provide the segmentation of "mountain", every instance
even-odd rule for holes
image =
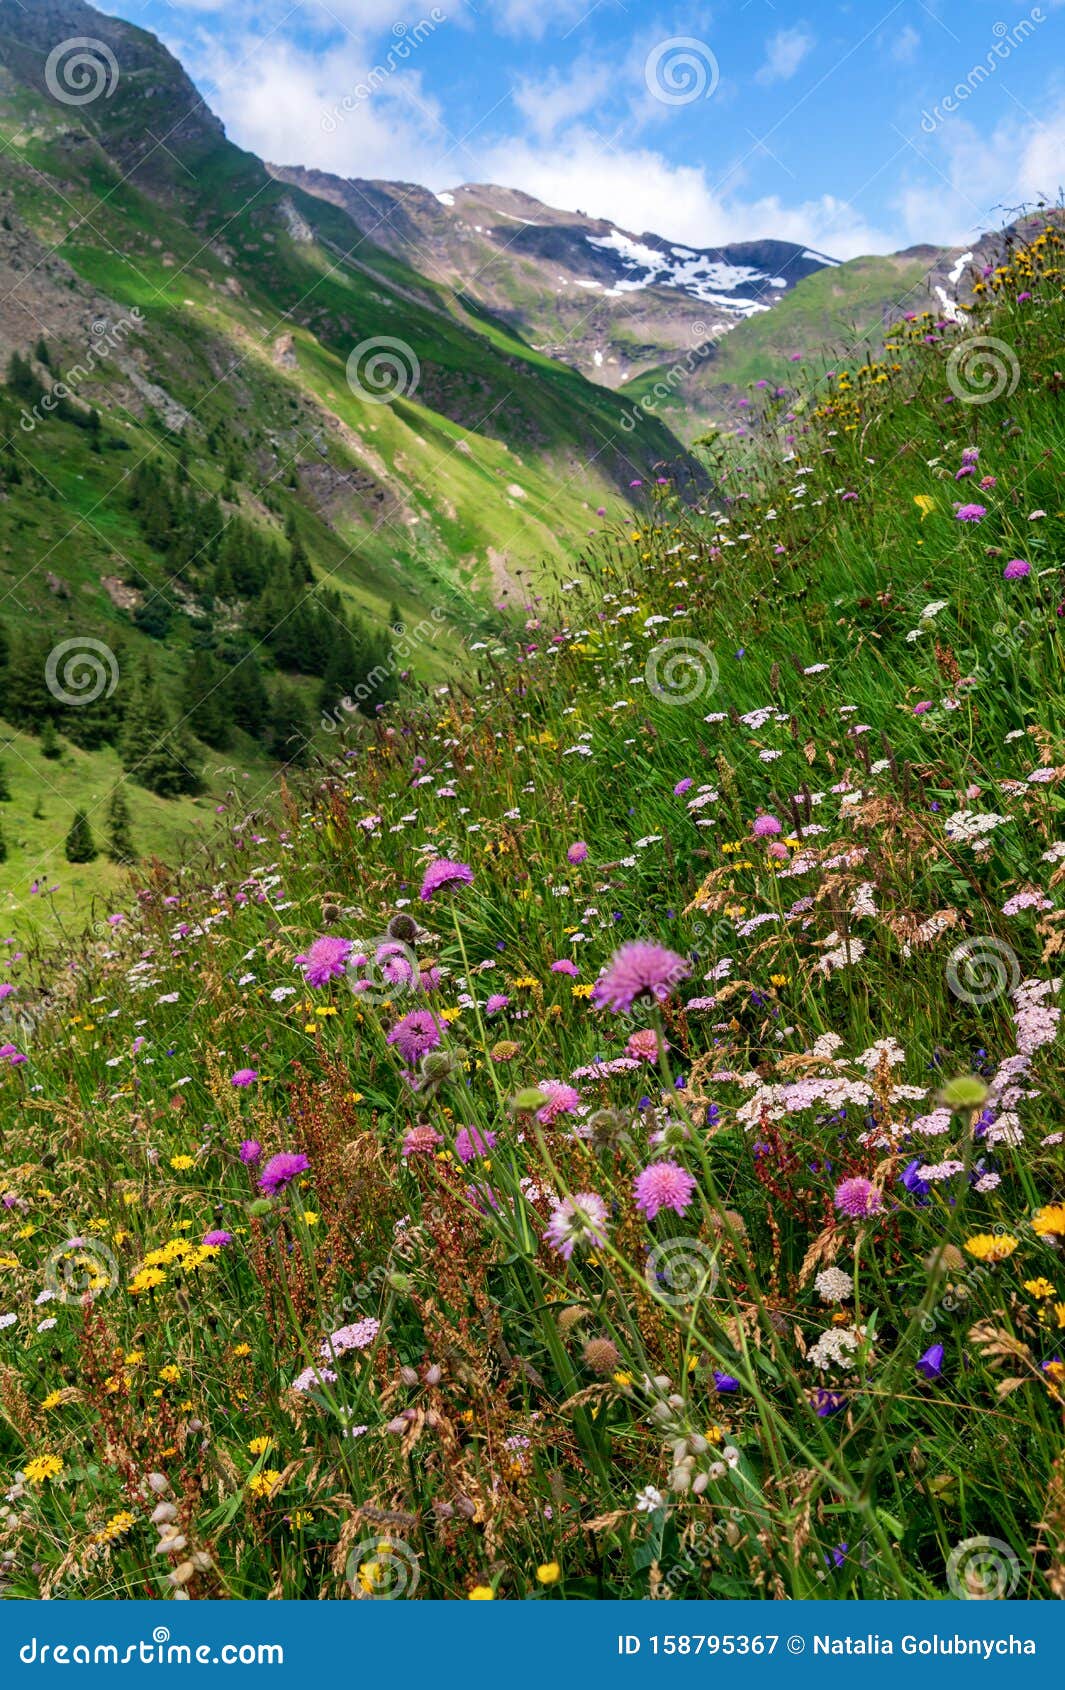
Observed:
[[[156,718],[172,725],[170,775],[136,798],[139,847],[172,846],[174,805],[209,803],[224,789],[257,790],[279,757],[305,756],[318,718],[348,696],[372,717],[409,670],[424,682],[439,679],[473,637],[571,557],[604,505],[620,513],[656,466],[685,469],[685,452],[664,424],[633,434],[625,402],[539,350],[483,308],[364,238],[341,210],[272,176],[261,160],[233,145],[180,66],[153,35],[74,0],[0,0],[0,369],[0,643],[19,675],[4,672],[8,754],[21,781],[0,885],[27,884],[64,831],[74,771],[101,808],[119,775],[131,708],[149,683],[158,691]],[[49,655],[74,639],[102,649],[121,680],[91,712],[46,674]],[[57,730],[65,781],[55,782],[21,736]],[[102,867],[75,870],[90,886]],[[197,698],[195,677],[215,677]]]
[[[341,178],[322,171],[271,164],[276,179],[304,189],[345,211],[366,239],[462,296],[472,297],[544,353],[574,366],[591,379],[617,389],[645,372],[721,337],[750,317],[768,311],[802,279],[838,262],[790,242],[768,239],[703,249],[679,244],[655,233],[634,234],[606,220],[551,208],[519,190],[489,185],[466,185],[438,194],[413,184]]]

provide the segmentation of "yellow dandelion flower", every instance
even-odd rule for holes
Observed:
[[[124,1509],[112,1516],[100,1530],[93,1534],[90,1541],[94,1543],[106,1543],[114,1541],[124,1536],[132,1529],[136,1522],[136,1515]]]
[[[1048,1299],[1057,1296],[1056,1289],[1046,1278],[1040,1277],[1024,1282],[1023,1289],[1033,1297],[1040,1300]]]
[[[491,1586],[483,1585],[476,1585],[468,1593],[468,1600],[495,1600],[495,1593]]]
[[[620,1371],[613,1375],[613,1382],[620,1388],[627,1388],[632,1385],[634,1376],[630,1372]]]
[[[1040,1208],[1033,1216],[1032,1222],[1033,1230],[1042,1237],[1048,1234],[1065,1235],[1065,1204],[1058,1203]]]
[[[249,1344],[245,1342],[241,1342],[233,1347],[232,1354],[238,1357],[245,1357],[251,1354],[251,1348]]]
[[[995,1263],[1008,1259],[1018,1247],[1019,1240],[1011,1235],[977,1234],[965,1241],[964,1250],[977,1259]]]
[[[182,1374],[180,1368],[173,1364],[166,1364],[160,1371],[159,1378],[168,1383],[175,1383],[181,1380]]]
[[[43,1400],[41,1406],[45,1411],[53,1409],[61,1404],[65,1398],[62,1390],[58,1389],[49,1393]]]
[[[556,1560],[548,1563],[539,1565],[536,1570],[537,1581],[542,1585],[549,1586],[557,1583],[561,1576],[561,1566]]]
[[[41,1484],[63,1473],[65,1463],[60,1456],[53,1454],[45,1454],[27,1461],[25,1469],[25,1478],[32,1484]]]
[[[248,1446],[249,1452],[255,1456],[259,1456],[265,1454],[272,1446],[273,1441],[269,1436],[261,1435],[250,1440]]]
[[[156,1267],[151,1267],[139,1271],[129,1283],[128,1290],[133,1295],[138,1295],[143,1292],[153,1290],[165,1282],[165,1275],[162,1270]]]
[[[173,1155],[169,1160],[171,1167],[177,1171],[186,1171],[194,1166],[194,1158],[185,1154]]]
[[[273,1468],[267,1468],[260,1473],[252,1476],[248,1483],[248,1488],[255,1496],[267,1496],[282,1477],[281,1471]]]

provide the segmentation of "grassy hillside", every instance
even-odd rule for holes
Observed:
[[[11,958],[1,997],[13,1044],[0,1068],[5,1197],[0,1446],[9,1506],[0,1530],[10,1596],[594,1598],[1060,1596],[1065,1570],[1061,1507],[1063,1112],[1056,1078],[1065,760],[1060,375],[1065,247],[1051,230],[995,280],[980,324],[1005,372],[998,397],[970,384],[959,336],[903,332],[891,367],[812,400],[782,461],[773,410],[720,515],[686,512],[664,487],[499,658],[478,650],[462,687],[354,730],[325,780],[289,787],[281,815],[153,880],[87,948]]]

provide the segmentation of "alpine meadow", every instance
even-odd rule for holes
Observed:
[[[674,241],[599,218],[484,184],[442,193],[260,157],[233,142],[156,36],[70,0],[0,1],[0,939],[0,1595],[14,1600],[1060,1599],[1065,1596],[1065,1124],[1060,1009],[1065,934],[1065,217],[1034,197],[980,240],[835,260],[800,240]]]

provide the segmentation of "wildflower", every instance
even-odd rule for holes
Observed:
[[[510,1000],[505,994],[490,994],[486,1001],[485,1008],[487,1014],[492,1015],[500,1012],[509,1005]]]
[[[1065,1205],[1060,1203],[1042,1207],[1033,1214],[1032,1224],[1033,1230],[1041,1236],[1065,1236]]]
[[[195,1165],[194,1158],[187,1155],[175,1155],[170,1158],[170,1166],[177,1171],[186,1171]]]
[[[976,1234],[965,1241],[964,1249],[977,1260],[988,1261],[995,1263],[1008,1259],[1018,1247],[1019,1240],[1011,1235]]]
[[[1044,1300],[1056,1297],[1056,1288],[1043,1276],[1024,1282],[1024,1290],[1037,1300]],[[47,1402],[42,1406],[48,1406]]]
[[[248,1449],[251,1454],[257,1457],[266,1453],[272,1446],[273,1441],[270,1437],[263,1435],[254,1438],[249,1441]]]
[[[473,883],[473,873],[468,865],[445,858],[440,858],[430,862],[426,870],[419,895],[422,901],[428,901],[437,891],[457,889],[460,885]]]
[[[562,1081],[551,1079],[539,1083],[537,1088],[545,1100],[536,1111],[536,1120],[543,1125],[551,1125],[559,1115],[574,1113],[580,1102],[580,1093],[576,1088]]]
[[[414,1154],[431,1154],[446,1141],[428,1122],[409,1128],[402,1142],[402,1154],[404,1158]]]
[[[250,1086],[259,1078],[258,1071],[250,1068],[243,1068],[237,1070],[231,1077],[230,1084],[235,1087],[241,1088]]]
[[[544,1238],[566,1261],[570,1260],[576,1244],[588,1244],[600,1247],[606,1243],[608,1206],[602,1197],[594,1193],[584,1192],[564,1199],[556,1206],[549,1219]]]
[[[582,1353],[584,1364],[594,1373],[605,1376],[614,1374],[618,1366],[619,1352],[611,1339],[600,1337],[593,1337],[586,1342]]]
[[[573,978],[578,976],[579,970],[575,964],[569,959],[560,959],[551,963],[551,973],[566,975],[566,976]]]
[[[490,1131],[479,1132],[479,1130],[462,1127],[456,1136],[455,1150],[461,1162],[466,1165],[479,1156],[484,1157],[496,1142],[496,1135]]]
[[[539,1565],[536,1570],[537,1581],[542,1585],[549,1586],[557,1583],[561,1576],[561,1566],[556,1560],[548,1563]]]
[[[468,1593],[467,1600],[494,1600],[495,1593],[491,1586],[485,1585],[475,1585]]]
[[[781,822],[775,816],[768,814],[759,814],[752,825],[752,832],[755,837],[765,837],[781,833],[783,831]]]
[[[429,1052],[435,1050],[441,1043],[441,1029],[435,1017],[428,1010],[414,1010],[402,1018],[387,1034],[387,1043],[396,1045],[407,1064],[414,1064]]]
[[[255,1496],[267,1496],[283,1477],[280,1469],[268,1468],[259,1473],[254,1475],[249,1479],[247,1488]]]
[[[241,1142],[239,1150],[240,1161],[246,1165],[253,1164],[259,1160],[262,1154],[262,1147],[258,1140],[246,1139]]]
[[[928,1380],[932,1382],[938,1381],[942,1374],[944,1357],[944,1346],[940,1342],[931,1346],[919,1359],[916,1364],[917,1370]]]
[[[352,942],[346,939],[325,934],[315,939],[306,955],[295,958],[296,964],[302,967],[305,981],[308,987],[315,988],[325,986],[333,978],[343,977],[347,960],[353,948]]]
[[[207,1232],[204,1236],[202,1243],[206,1248],[222,1248],[233,1242],[234,1234],[220,1229],[216,1229]]]
[[[955,521],[978,524],[987,514],[986,507],[978,504],[963,504],[956,507]]]
[[[597,1007],[610,1009],[617,1013],[628,1013],[639,999],[647,996],[657,1002],[663,1002],[682,980],[690,974],[690,967],[682,957],[653,941],[635,940],[624,944],[614,955],[594,987],[591,1000]]]
[[[331,1360],[352,1350],[369,1348],[376,1338],[380,1328],[380,1321],[370,1316],[358,1322],[340,1327],[321,1343],[320,1353],[325,1360]]]
[[[568,848],[566,854],[567,859],[570,864],[576,866],[584,862],[588,855],[589,849],[586,843],[582,840],[573,842]]]
[[[1025,577],[1030,574],[1030,566],[1024,559],[1013,559],[1008,562],[1003,571],[1003,580],[1013,580]]]
[[[841,1182],[836,1188],[834,1196],[835,1207],[842,1213],[852,1218],[865,1218],[879,1213],[883,1205],[882,1192],[867,1179],[859,1176]]]
[[[652,1163],[636,1175],[634,1182],[636,1206],[648,1220],[653,1220],[660,1211],[667,1208],[681,1216],[690,1205],[697,1183],[693,1175],[675,1162],[666,1160]]]
[[[64,1469],[64,1461],[60,1456],[53,1454],[45,1454],[28,1460],[25,1469],[25,1478],[32,1484],[42,1484],[58,1476]]]
[[[99,1544],[105,1544],[115,1541],[124,1536],[132,1529],[136,1522],[136,1516],[126,1509],[118,1512],[111,1517],[100,1530],[93,1534],[90,1541]]]
[[[641,1491],[637,1493],[635,1505],[638,1512],[650,1513],[664,1506],[666,1497],[654,1486],[648,1485]]]
[[[740,1384],[738,1379],[721,1371],[714,1369],[713,1376],[715,1390],[721,1394],[732,1394],[739,1391]]]
[[[831,1266],[818,1273],[814,1282],[821,1300],[828,1304],[839,1304],[849,1301],[853,1293],[854,1282],[852,1276],[844,1270],[836,1266]]]
[[[264,1166],[258,1181],[259,1189],[273,1196],[283,1190],[299,1175],[308,1171],[311,1163],[303,1153],[291,1152],[281,1152],[270,1158]]]
[[[660,1055],[658,1033],[652,1029],[640,1029],[629,1036],[625,1048],[626,1054],[640,1060],[656,1064]]]

